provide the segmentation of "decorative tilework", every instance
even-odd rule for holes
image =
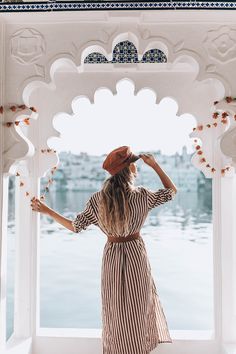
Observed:
[[[137,63],[138,61],[138,54],[137,50],[135,46],[132,42],[126,40],[119,43],[114,47],[113,54],[112,62],[115,63],[119,62],[120,63]]]
[[[98,52],[94,52],[90,54],[85,58],[84,63],[108,63],[108,61],[106,57],[102,54]]]
[[[116,10],[148,10],[152,9],[165,10],[176,9],[174,10],[183,9],[189,10],[194,9],[219,9],[232,10],[236,9],[236,2],[232,1],[160,1],[148,1],[150,2],[143,1],[139,2],[139,1],[93,1],[94,2],[87,1],[83,1],[65,2],[61,1],[59,2],[50,0],[46,3],[34,2],[36,3],[0,3],[0,12],[27,12],[50,11],[85,11],[103,10],[107,11]]]
[[[160,63],[167,62],[167,58],[166,56],[161,50],[157,49],[151,49],[144,53],[144,54],[142,58],[141,62],[146,63]]]
[[[160,63],[167,62],[167,58],[165,54],[161,50],[157,49],[151,49],[144,53],[143,57],[139,62],[138,57],[138,53],[136,48],[134,44],[130,41],[127,40],[117,43],[113,50],[113,57],[111,61],[108,61],[107,58],[100,53],[96,52],[90,54],[85,58],[84,63],[98,64],[99,63]]]

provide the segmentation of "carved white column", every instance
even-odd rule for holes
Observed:
[[[21,182],[25,179],[29,178],[29,170],[27,165],[27,161],[34,153],[34,147],[27,137],[23,135],[20,125],[15,124],[16,120],[22,124],[24,118],[30,118],[34,119],[38,117],[31,109],[27,108],[22,110],[16,105],[14,109],[10,109],[10,104],[3,104],[3,114],[1,115],[4,120],[4,124],[1,124],[1,128],[4,139],[1,139],[2,145],[1,163],[2,172],[1,177],[4,172],[3,186],[1,190],[2,200],[2,265],[3,269],[2,284],[3,293],[2,310],[2,325],[3,329],[1,332],[2,337],[2,342],[5,341],[5,324],[6,320],[5,311],[5,301],[6,295],[5,290],[5,267],[7,252],[6,245],[8,210],[8,175],[16,175],[17,171],[21,177],[16,177],[16,204],[15,208],[16,222],[16,255],[15,278],[15,295],[14,300],[15,304],[14,309],[15,314],[14,319],[14,332],[17,337],[28,337],[32,335],[31,302],[32,290],[30,287],[32,282],[31,277],[32,264],[31,263],[32,251],[30,247],[32,242],[29,235],[32,235],[30,218],[29,211],[29,203],[26,202],[26,193],[25,188],[19,187]],[[25,183],[28,187],[31,183]],[[24,194],[24,198],[20,197]]]
[[[33,214],[29,206],[29,202],[26,202],[25,190],[19,186],[19,183],[16,183],[16,204],[15,208],[17,237],[16,240],[16,261],[15,292],[14,331],[16,337],[21,337],[26,338],[32,336],[32,329],[34,325],[35,310],[34,299],[35,289],[37,285],[35,281],[35,249],[38,238],[38,233],[34,225],[38,223],[39,215],[35,213]],[[32,177],[27,176],[25,177],[21,176],[21,181],[26,185],[28,191],[36,195],[38,194],[38,185],[37,180],[32,182]]]
[[[7,231],[8,209],[8,177],[1,172],[0,181],[0,212],[1,210],[0,217],[1,226],[0,233],[0,276],[1,274],[0,283],[0,352],[4,351],[6,339],[6,291],[7,269]]]
[[[231,177],[227,180],[222,178],[219,192],[221,200],[221,209],[220,222],[222,242],[221,253],[222,251],[222,340],[223,348],[227,348],[228,344],[234,343],[234,353],[236,353],[236,243],[235,239],[236,233],[236,222],[235,218],[236,204],[236,176]]]
[[[232,175],[227,178],[220,178],[215,194],[219,204],[221,206],[219,210],[218,229],[216,233],[220,235],[219,241],[221,245],[221,267],[220,271],[222,280],[221,285],[221,298],[222,302],[221,311],[221,326],[222,348],[223,354],[236,354],[236,238],[236,220],[235,216],[236,204],[236,179],[235,168]],[[228,113],[228,119],[230,122],[230,126],[220,137],[218,141],[219,149],[223,152],[224,156],[232,160],[232,165],[236,168],[236,121],[234,117],[236,113],[236,106],[235,101],[227,103],[227,100],[221,100],[216,106],[216,110],[218,110],[220,114],[224,112]]]
[[[3,114],[0,114],[0,180],[0,223],[1,227],[0,232],[0,353],[4,350],[5,346],[6,334],[6,274],[7,240],[7,216],[8,204],[7,206],[8,196],[7,194],[8,190],[8,178],[3,172],[3,162],[4,140],[4,129],[2,124],[4,118]],[[5,32],[5,27],[1,18],[0,21],[0,107],[4,101],[4,86],[5,80],[4,76],[5,54]]]
[[[16,220],[18,233],[17,250],[17,266],[15,306],[16,310],[15,317],[15,334],[19,337],[34,337],[39,326],[39,284],[40,280],[39,273],[40,233],[40,214],[32,210],[30,204],[30,200],[33,195],[40,199],[40,177],[43,177],[50,168],[57,165],[58,159],[55,153],[46,155],[41,153],[41,149],[45,148],[47,140],[52,134],[57,135],[52,126],[52,121],[47,116],[47,106],[43,108],[44,104],[38,102],[37,108],[41,113],[35,121],[32,121],[28,134],[29,141],[33,142],[35,150],[33,158],[28,159],[26,173],[21,179],[24,184],[24,188],[17,186],[18,189],[16,203]],[[25,191],[28,191],[30,198],[26,198]]]

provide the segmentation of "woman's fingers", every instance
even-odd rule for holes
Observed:
[[[45,213],[47,213],[49,208],[48,209],[47,205],[42,202],[37,198],[33,197],[31,200],[31,204],[32,210],[43,213],[47,214]]]
[[[39,199],[34,197],[31,199],[31,204],[32,210],[36,211],[40,211],[41,203]]]

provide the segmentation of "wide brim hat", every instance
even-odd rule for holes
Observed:
[[[103,163],[102,167],[106,170],[112,175],[114,175],[120,171],[125,167],[126,167],[131,163],[136,161],[141,157],[138,155],[134,154],[131,150],[129,146],[121,146],[111,151],[106,157]]]

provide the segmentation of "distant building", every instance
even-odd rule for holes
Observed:
[[[82,152],[79,154],[73,154],[70,152],[59,152],[60,164],[54,176],[54,182],[50,187],[50,191],[52,192],[59,189],[62,190],[99,190],[106,178],[110,176],[108,172],[102,169],[102,164],[106,155],[96,156],[90,155],[86,152]],[[187,192],[196,192],[200,189],[205,187],[206,179],[201,171],[197,169],[192,165],[191,160],[192,154],[187,154],[187,147],[183,146],[181,155],[177,152],[170,156],[162,155],[161,150],[153,151],[151,152],[176,185],[180,191]],[[134,185],[144,185],[153,190],[164,187],[159,177],[157,176],[155,171],[142,161],[138,160],[136,164],[138,174]],[[44,177],[46,181],[48,179]]]

